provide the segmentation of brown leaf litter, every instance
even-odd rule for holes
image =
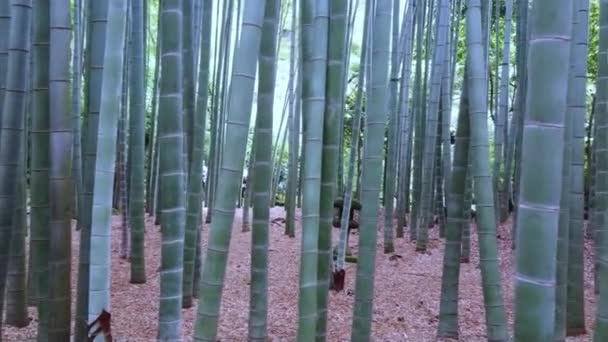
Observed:
[[[395,254],[383,254],[381,223],[378,224],[378,232],[374,303],[372,328],[373,340],[377,342],[426,342],[436,341],[443,252],[443,245],[438,238],[436,228],[431,231],[428,253],[416,253],[414,244],[405,239],[395,239]],[[159,285],[159,274],[161,237],[158,226],[153,226],[153,219],[147,217],[146,240],[146,259],[147,283],[137,285],[129,283],[130,262],[119,258],[120,218],[115,216],[113,220],[111,307],[113,336],[119,341],[154,341],[156,337]],[[284,209],[276,207],[271,210],[269,273],[269,305],[268,330],[270,341],[295,342],[297,329],[299,259],[301,228],[298,215],[296,239],[284,236]],[[251,232],[241,233],[241,211],[237,211],[233,232],[222,304],[218,339],[223,342],[246,341],[248,320]],[[472,233],[471,262],[461,266],[459,316],[461,341],[472,342],[485,341],[485,323],[476,235]],[[347,264],[344,291],[330,293],[327,338],[329,342],[350,341],[356,264]],[[514,259],[509,236],[510,224],[499,227],[500,262],[502,273],[502,281],[509,324],[512,330],[513,318],[513,287]],[[592,331],[595,303],[593,292],[592,244],[587,240],[585,262],[586,318],[588,331]],[[29,314],[33,319],[28,327],[20,329],[5,326],[3,333],[4,341],[30,341],[36,339],[36,309],[30,307]],[[196,313],[196,306],[182,311],[184,341],[191,341]],[[75,307],[79,234],[75,231],[73,244],[72,281],[72,312]],[[589,334],[575,338],[568,338],[570,342],[589,341]],[[357,236],[355,232],[349,241],[356,255]],[[203,249],[209,227],[205,226],[203,234]],[[332,229],[335,244],[338,237],[338,229]]]

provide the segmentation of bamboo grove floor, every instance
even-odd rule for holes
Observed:
[[[426,342],[436,341],[443,252],[443,245],[437,236],[437,229],[432,230],[428,253],[415,253],[415,245],[404,239],[396,239],[396,256],[383,254],[381,225],[379,225],[376,266],[373,335],[375,342]],[[156,341],[160,254],[160,232],[147,217],[146,246],[146,264],[148,283],[141,285],[129,284],[129,262],[119,258],[120,218],[115,216],[113,220],[112,295],[112,332],[117,341]],[[283,235],[284,227],[282,221],[273,219],[284,217],[284,209],[276,207],[271,210],[269,294],[269,340],[275,342],[294,342],[296,334],[300,237],[300,216],[298,220],[296,238],[292,239]],[[250,256],[251,233],[241,233],[241,210],[235,220],[222,306],[218,340],[224,342],[246,341],[249,298]],[[470,342],[485,341],[485,330],[480,271],[477,266],[479,261],[476,236],[472,233],[471,262],[461,266],[460,289],[460,341]],[[328,342],[349,341],[354,295],[355,264],[347,264],[345,291],[331,294],[329,305]],[[503,287],[510,326],[513,322],[513,286],[514,260],[511,248],[510,228],[509,224],[499,227],[499,241]],[[591,244],[587,240],[585,261],[586,281],[585,285],[587,330],[592,331],[595,303],[593,287]],[[35,308],[30,308],[31,324],[25,328],[4,327],[3,336],[5,341],[34,341],[37,323]],[[183,327],[184,341],[190,341],[196,313],[196,307],[183,310]],[[79,245],[78,234],[74,231],[72,285],[74,299]],[[567,339],[569,341],[590,341],[590,335]],[[356,255],[357,235],[352,235],[350,244]],[[334,229],[334,242],[338,235],[338,230]]]

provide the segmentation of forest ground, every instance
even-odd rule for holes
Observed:
[[[395,239],[395,254],[383,254],[381,222],[378,227],[373,324],[373,337],[375,342],[436,342],[443,253],[443,243],[438,238],[436,228],[431,231],[428,252],[416,253],[414,244],[405,239]],[[140,285],[129,284],[129,262],[119,257],[120,235],[120,216],[113,217],[112,247],[112,277],[111,294],[112,332],[117,341],[155,341],[157,325],[161,240],[158,226],[153,226],[153,218],[147,218],[145,254],[148,283]],[[298,212],[296,238],[285,237],[283,220],[274,220],[284,216],[284,208],[271,208],[269,283],[269,317],[268,322],[269,342],[294,342],[297,330],[298,285],[301,227]],[[248,319],[251,233],[242,233],[242,211],[237,210],[233,231],[222,305],[218,341],[226,342],[246,341]],[[459,314],[460,341],[472,342],[485,341],[485,323],[477,241],[472,224],[471,262],[461,266]],[[356,264],[347,264],[345,290],[339,293],[331,292],[329,305],[328,342],[349,341],[352,317]],[[510,222],[499,228],[499,244],[501,260],[502,281],[509,324],[512,329],[513,317],[513,291],[514,257],[511,249]],[[585,285],[587,330],[591,331],[595,309],[593,282],[591,244],[587,240],[585,248]],[[25,328],[4,327],[3,336],[5,341],[35,341],[37,321],[35,308],[29,308],[32,323]],[[182,310],[184,341],[189,341],[193,331],[197,307]],[[72,297],[75,302],[79,240],[79,232],[73,232],[73,250]],[[354,232],[350,239],[351,250],[356,254],[357,236]],[[567,340],[573,342],[591,341],[589,334]],[[203,232],[203,249],[208,230],[206,225]],[[338,235],[338,229],[333,229],[334,245]]]

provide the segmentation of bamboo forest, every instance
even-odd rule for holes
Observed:
[[[128,341],[197,342],[449,342],[608,342],[608,0],[0,0],[0,342],[123,342]]]

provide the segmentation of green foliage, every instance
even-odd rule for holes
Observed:
[[[595,80],[597,75],[598,65],[598,61],[599,33],[599,4],[598,0],[590,0],[589,17],[589,34],[588,49],[587,74],[589,79],[589,83],[595,84]]]
[[[349,90],[351,91],[347,95],[345,99],[345,110],[343,124],[343,133],[345,160],[347,160],[348,152],[350,148],[352,139],[352,121],[355,114],[356,108],[356,98],[357,88],[356,86]],[[363,92],[362,107],[362,113],[365,113],[365,99],[366,101],[365,91]],[[358,75],[353,76],[353,80],[357,80]],[[361,127],[361,134],[363,134],[364,127]]]

